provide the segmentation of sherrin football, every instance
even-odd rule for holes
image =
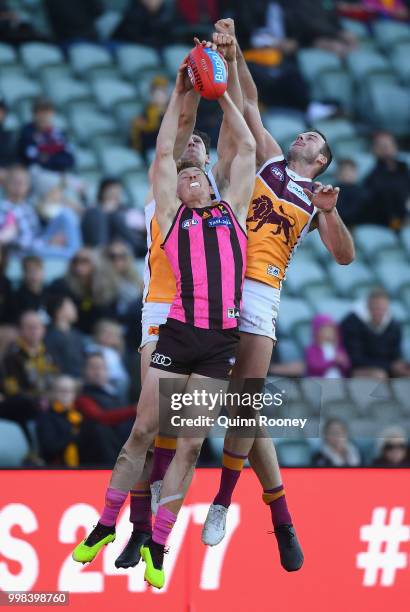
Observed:
[[[195,90],[199,92],[202,97],[209,100],[215,100],[225,93],[227,88],[228,68],[225,60],[219,52],[200,45],[196,45],[189,54],[187,72]]]

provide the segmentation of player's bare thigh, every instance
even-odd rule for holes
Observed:
[[[141,380],[142,384],[143,384],[149,368],[150,367],[151,357],[157,345],[157,341],[155,341],[146,343],[140,350],[141,360]]]
[[[232,377],[237,378],[265,378],[267,375],[271,359],[273,347],[273,341],[270,337],[243,332],[240,332],[240,341],[238,347],[235,365],[232,372]]]

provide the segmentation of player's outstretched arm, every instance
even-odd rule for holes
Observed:
[[[177,182],[177,171],[174,156],[174,149],[177,135],[179,120],[183,105],[184,97],[188,87],[186,71],[187,63],[183,62],[179,69],[174,90],[172,94],[157,137],[155,160],[153,166],[153,192],[156,203],[156,214],[162,235],[166,235],[177,208],[177,198],[176,194]]]
[[[310,201],[318,208],[318,216],[317,225],[320,236],[327,249],[338,263],[342,265],[348,265],[355,259],[355,250],[352,236],[340,217],[336,207],[340,189],[331,185],[323,185],[319,182],[313,183],[313,190],[304,189],[305,194],[309,197]]]
[[[218,50],[223,54],[228,65],[228,78],[227,91],[232,101],[243,115],[244,106],[243,98],[239,80],[236,56],[236,43],[234,37],[227,34],[223,34],[215,32],[213,35],[213,41],[216,45]],[[217,147],[218,160],[214,166],[213,171],[220,193],[224,196],[229,186],[229,181],[231,165],[236,149],[231,133],[230,125],[225,114],[220,129]]]
[[[249,126],[256,141],[257,151],[257,160],[258,164],[262,164],[269,159],[276,157],[283,154],[279,145],[270,133],[264,128],[258,105],[258,94],[256,86],[235,36],[235,31],[234,20],[230,19],[220,19],[215,25],[216,32],[232,35],[235,39],[239,80],[242,92],[244,103],[244,116]]]
[[[230,125],[236,153],[231,165],[230,178],[230,184],[226,198],[228,202],[234,209],[242,226],[245,227],[246,218],[250,200],[254,186],[255,174],[255,159],[256,145],[255,140],[242,115],[227,93],[226,93],[218,99],[225,116]]]

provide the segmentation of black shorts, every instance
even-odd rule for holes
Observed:
[[[219,330],[198,328],[168,317],[167,322],[159,326],[159,339],[155,350],[151,357],[151,367],[180,374],[190,374],[194,373],[204,376],[219,379],[228,379],[235,361],[236,351],[240,336],[237,330]]]

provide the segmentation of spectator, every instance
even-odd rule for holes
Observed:
[[[7,245],[14,251],[21,254],[28,252],[42,256],[70,257],[80,244],[80,236],[77,216],[70,210],[63,210],[42,229],[38,215],[28,198],[30,189],[30,177],[27,171],[23,166],[15,165],[10,168],[7,175],[5,197],[0,202],[0,244]]]
[[[312,465],[318,467],[352,467],[359,466],[361,462],[361,458],[358,450],[348,438],[348,431],[346,423],[342,420],[337,418],[329,418],[326,422],[323,429],[323,439],[321,443],[321,448],[314,455],[312,459]]]
[[[112,178],[104,178],[100,184],[97,199],[97,205],[88,208],[85,212],[82,222],[82,231],[84,244],[91,247],[101,246],[106,244],[117,237],[130,245],[136,256],[143,256],[146,251],[146,245],[144,237],[128,227],[126,221],[125,210],[122,206],[122,201],[124,196],[122,184],[119,180]]]
[[[123,359],[124,343],[122,328],[116,321],[106,319],[102,319],[96,323],[94,331],[92,347],[91,351],[101,353],[105,360],[108,372],[108,380],[110,385],[115,389],[122,404],[125,404],[128,400],[128,393],[130,382],[129,375],[124,365]]]
[[[330,316],[324,315],[316,315],[312,323],[312,327],[313,343],[306,350],[307,376],[329,378],[338,378],[347,376],[350,368],[350,362],[345,349],[341,341],[339,328],[335,322]]]
[[[384,430],[378,440],[378,454],[372,463],[373,467],[390,468],[401,467],[410,468],[410,457],[407,436],[405,430],[399,426],[390,426]]]
[[[399,323],[394,320],[390,311],[389,297],[383,289],[376,289],[370,293],[366,303],[359,304],[355,311],[348,315],[342,322],[341,326],[343,340],[353,368],[352,377],[367,377],[385,380],[390,376],[396,377],[405,376],[410,376],[410,365],[403,360],[401,354],[401,329]]]
[[[124,311],[130,304],[134,305],[141,297],[143,286],[142,280],[137,272],[134,259],[128,245],[120,240],[113,240],[104,250],[103,254],[106,266],[111,267],[118,281],[118,291],[120,299],[124,305]]]
[[[77,379],[81,377],[84,365],[85,343],[83,336],[79,331],[72,328],[78,319],[78,315],[76,306],[71,298],[65,295],[53,295],[49,298],[48,305],[48,312],[51,319],[51,324],[47,330],[45,342],[48,353],[50,354],[61,372]]]
[[[106,465],[111,466],[115,460],[117,449],[117,442],[109,429],[96,423],[85,421],[82,414],[76,407],[75,402],[77,387],[75,380],[67,376],[57,376],[52,383],[48,409],[41,414],[37,421],[37,434],[42,455],[47,462],[54,465],[62,465],[70,467],[76,467],[80,465]]]
[[[337,4],[334,0],[330,0],[326,2],[314,0],[281,0],[281,5],[285,13],[286,30],[291,38],[295,38],[301,47],[315,46],[335,53],[341,57],[345,56],[357,47],[357,39],[351,32],[343,30],[337,12]]]
[[[59,0],[45,0],[44,4],[54,33],[58,41],[66,43],[81,40],[97,40],[97,33],[95,25],[95,21],[102,14],[102,3],[98,0],[88,0],[85,2],[82,0],[70,0],[70,4]]]
[[[23,274],[21,283],[18,289],[13,292],[12,318],[17,321],[23,312],[29,310],[38,312],[42,316],[43,320],[46,316],[46,309],[47,293],[44,282],[44,265],[42,259],[34,255],[28,255],[23,258],[22,263]]]
[[[155,47],[162,47],[174,41],[173,34],[175,23],[173,19],[174,14],[173,3],[166,2],[165,0],[131,0],[128,8],[125,12],[123,18],[118,26],[113,33],[112,38],[124,41],[128,41]]]
[[[104,269],[102,259],[92,249],[82,248],[76,254],[70,262],[66,275],[52,282],[49,288],[50,294],[68,296],[74,301],[78,311],[78,318],[77,327],[82,333],[90,335],[97,319],[105,317],[115,318],[117,295],[117,282],[112,269]]]
[[[6,103],[3,99],[0,99],[0,185],[3,184],[5,177],[4,169],[8,167],[16,161],[16,137],[15,133],[5,127],[5,122],[8,109]]]
[[[376,165],[365,180],[365,185],[369,193],[369,204],[366,211],[364,222],[377,224],[390,227],[397,230],[402,226],[406,216],[406,205],[410,192],[410,171],[405,163],[397,159],[398,148],[394,136],[387,132],[378,132],[373,139],[373,151],[377,161]]]
[[[6,273],[7,263],[7,255],[5,249],[0,246],[0,327],[0,337],[2,333],[4,324],[9,324],[12,320],[12,285]]]
[[[156,140],[161,122],[167,106],[169,98],[169,85],[168,81],[165,77],[157,76],[151,82],[149,99],[141,115],[133,120],[131,127],[131,143],[133,148],[142,153],[147,163],[147,154],[149,150],[155,148]]]
[[[401,20],[405,20],[409,18],[409,9],[402,0],[362,0],[363,6],[371,13],[376,16],[386,17]]]
[[[136,413],[136,406],[124,406],[121,402],[114,388],[109,384],[108,375],[108,371],[105,360],[102,354],[98,353],[90,353],[86,358],[84,374],[84,386],[80,396],[77,400],[76,405],[83,415],[85,419],[95,422],[110,428],[116,437],[118,452],[127,439],[135,419]]]
[[[8,42],[12,44],[18,44],[29,41],[41,40],[45,38],[36,31],[30,22],[30,19],[27,15],[22,4],[18,5],[18,3],[5,0],[0,0],[0,40],[3,42]]]
[[[22,162],[29,166],[36,164],[47,170],[58,172],[64,172],[71,169],[74,165],[74,157],[70,146],[64,134],[54,124],[54,120],[55,112],[53,104],[50,100],[42,98],[35,101],[33,108],[33,121],[22,128],[19,143],[19,155]]]
[[[359,183],[358,178],[357,164],[354,160],[347,158],[338,160],[337,171],[337,178],[336,182],[340,189],[338,201],[338,211],[344,222],[349,228],[362,222],[367,200],[367,193],[365,188]]]

